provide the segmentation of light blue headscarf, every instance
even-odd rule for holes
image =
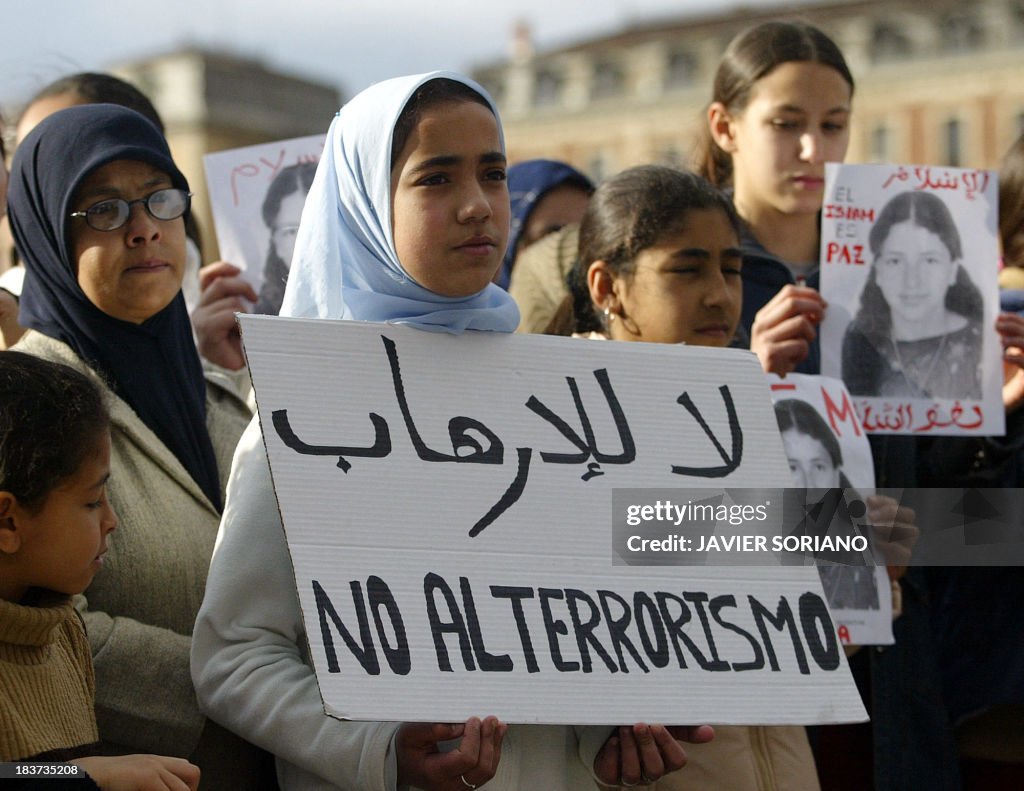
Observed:
[[[445,297],[428,290],[414,281],[399,263],[392,234],[390,156],[394,127],[408,100],[420,86],[433,79],[446,78],[463,83],[481,94],[488,102],[497,120],[502,151],[504,140],[496,106],[482,87],[460,74],[440,71],[383,81],[361,92],[343,107],[330,125],[323,154],[305,203],[281,311],[282,316],[327,318],[401,323],[427,330],[459,333],[467,329],[512,332],[520,322],[518,308],[506,292],[492,284],[470,297]]]

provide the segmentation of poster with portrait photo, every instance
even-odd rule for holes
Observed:
[[[858,497],[866,497],[875,490],[874,468],[869,444],[853,407],[852,400],[841,380],[822,376],[791,374],[784,378],[768,375],[775,412],[795,487],[810,489],[844,488],[856,490]],[[819,565],[819,571],[840,642],[856,645],[888,645],[893,643],[891,588],[885,566]]]
[[[1005,418],[1001,395],[1002,377],[1000,341],[993,325],[998,311],[997,175],[992,171],[928,166],[827,164],[821,227],[821,293],[829,306],[820,329],[822,373],[844,380],[867,432],[918,435],[1003,435]]]
[[[280,309],[301,212],[324,146],[325,134],[311,136],[251,146],[204,155],[204,167],[221,258],[239,266],[258,293],[256,313],[277,314]]]

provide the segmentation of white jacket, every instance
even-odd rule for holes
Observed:
[[[400,723],[343,722],[325,715],[314,673],[304,657],[306,640],[294,578],[257,418],[244,432],[234,458],[225,507],[204,598],[193,635],[191,661],[193,679],[201,707],[213,719],[277,756],[278,776],[282,791],[322,791],[345,789],[364,791],[395,791],[397,778],[394,738]],[[593,759],[612,729],[603,727],[511,725],[506,736],[496,776],[481,791],[516,791],[529,788],[551,791],[581,791],[597,787],[592,774]]]

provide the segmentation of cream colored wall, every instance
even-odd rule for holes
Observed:
[[[975,0],[990,31],[986,47],[972,53],[940,54],[929,5],[917,3],[857,3],[843,18],[836,14],[818,22],[833,34],[845,53],[857,83],[848,162],[871,161],[871,131],[882,123],[889,129],[890,160],[926,164],[946,164],[942,129],[949,118],[959,118],[963,125],[962,165],[997,169],[1004,153],[1020,133],[1020,117],[1024,116],[1024,42],[1009,35],[1005,0]],[[621,98],[586,102],[588,63],[602,56],[599,43],[590,43],[585,51],[553,55],[551,61],[570,65],[570,83],[561,106],[536,108],[529,104],[529,70],[548,56],[506,66],[512,78],[501,107],[511,161],[541,156],[565,160],[593,175],[591,165],[601,158],[608,173],[636,164],[658,160],[661,152],[674,144],[684,155],[695,152],[722,42],[727,40],[724,28],[676,36],[700,54],[701,71],[690,89],[665,94],[650,87],[660,85],[664,58],[654,57],[668,48],[663,35],[655,43],[639,41],[627,47],[615,42],[608,46],[626,60],[628,90]],[[867,43],[876,17],[902,20],[919,49],[918,58],[891,63],[871,64]]]

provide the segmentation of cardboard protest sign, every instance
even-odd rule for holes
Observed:
[[[821,327],[822,374],[841,378],[852,395],[866,431],[880,433],[940,435],[1003,435],[1005,418],[1001,397],[1001,354],[994,322],[998,309],[997,181],[994,171],[888,165],[827,165],[821,236],[821,292],[830,306]]]
[[[207,154],[203,159],[211,205],[221,258],[240,267],[259,295],[255,312],[275,314],[279,312],[302,209],[325,142],[325,135],[321,134]]]
[[[812,567],[702,568],[612,567],[612,496],[614,487],[706,485],[710,481],[780,487],[790,479],[763,374],[750,352],[483,333],[453,336],[373,323],[288,319],[248,315],[240,318],[273,478],[292,560],[311,654],[327,713],[347,719],[453,721],[490,711],[511,722],[593,724],[635,722],[800,723],[850,721],[865,718]]]
[[[770,387],[784,447],[795,487],[811,489],[843,488],[856,490],[862,498],[872,493],[875,485],[873,460],[866,434],[861,427],[850,397],[841,381],[828,377],[791,374],[783,379],[770,375]],[[885,566],[873,564],[869,552],[864,566],[818,564],[819,572],[840,641],[845,644],[866,645],[887,645],[893,643],[891,590]]]

